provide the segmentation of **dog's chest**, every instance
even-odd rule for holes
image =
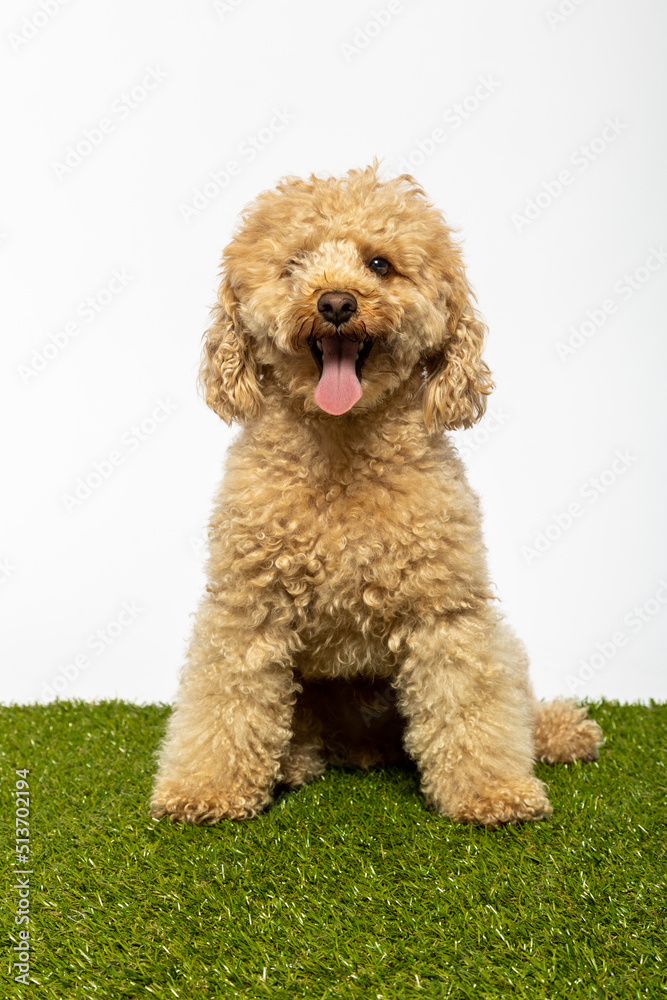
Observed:
[[[320,628],[331,638],[332,625],[369,635],[385,636],[406,615],[419,615],[434,602],[460,601],[456,583],[457,552],[472,526],[469,494],[455,468],[449,477],[433,465],[421,469],[397,463],[390,467],[369,464],[332,476],[305,464],[299,467],[274,463],[248,478],[246,465],[243,491],[232,489],[223,501],[219,523],[229,569],[253,578],[266,599],[272,592],[280,602],[288,595],[299,627],[316,633]]]
[[[360,608],[387,610],[394,601],[402,581],[423,555],[418,534],[431,534],[425,518],[393,490],[376,483],[357,483],[346,487],[334,486],[325,495],[304,497],[305,503],[294,503],[292,519],[282,539],[281,553],[276,562],[284,586],[297,597],[302,592],[314,610],[335,607],[342,613],[345,609],[358,617]]]

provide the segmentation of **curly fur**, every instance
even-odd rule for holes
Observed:
[[[408,174],[382,183],[375,166],[336,178],[286,179],[249,207],[224,255],[218,300],[204,346],[200,380],[208,404],[224,419],[244,425],[228,455],[226,472],[210,525],[209,579],[162,752],[152,800],[152,815],[200,823],[253,816],[270,802],[276,784],[299,785],[319,777],[328,762],[367,767],[399,760],[405,752],[417,763],[427,804],[444,815],[489,826],[543,818],[551,811],[544,786],[533,774],[533,761],[594,760],[602,737],[599,728],[570,702],[536,703],[530,690],[527,656],[493,601],[480,527],[479,505],[444,429],[470,426],[482,415],[493,381],[481,356],[486,333],[465,276],[461,253],[441,215]],[[316,306],[327,291],[353,292],[359,308],[341,329],[343,336],[373,345],[361,373],[362,397],[348,412],[332,417],[313,401],[320,373],[310,346],[334,332]],[[382,277],[368,266],[377,255],[391,262],[392,272]]]

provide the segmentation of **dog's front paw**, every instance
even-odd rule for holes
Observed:
[[[184,783],[170,785],[164,782],[156,786],[150,804],[150,815],[157,820],[167,815],[172,823],[213,824],[222,819],[242,820],[253,817],[270,803],[271,797],[268,792],[253,789],[230,791],[212,787],[190,788]]]
[[[456,821],[467,822],[494,828],[504,825],[546,819],[552,811],[543,783],[534,777],[521,780],[499,782],[464,793],[457,802],[448,802],[440,811]]]

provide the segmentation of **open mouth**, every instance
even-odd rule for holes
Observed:
[[[370,339],[361,342],[355,341],[351,341],[356,347],[355,371],[358,378],[360,378],[363,365],[372,349],[373,343]],[[314,341],[310,344],[311,351],[321,375],[323,371],[323,339],[322,340]],[[340,335],[336,335],[329,340],[342,339],[349,340],[349,338],[345,338]]]
[[[340,334],[336,334],[311,342],[310,348],[320,373],[320,379],[313,399],[321,409],[332,415],[340,415],[348,411],[362,397],[361,375],[364,364],[373,346],[372,340],[361,341]]]

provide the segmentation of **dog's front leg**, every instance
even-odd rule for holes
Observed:
[[[279,761],[289,743],[295,694],[291,658],[294,633],[278,624],[255,628],[220,624],[219,605],[212,603],[200,610],[195,635],[159,759],[159,767],[151,800],[151,814],[157,818],[168,814],[173,821],[213,823],[222,818],[241,819],[253,816],[270,802],[274,785],[280,773]]]
[[[473,822],[493,827],[503,824],[545,818],[551,811],[543,784],[533,775],[533,756],[531,700],[525,651],[510,631],[486,605],[480,612],[460,612],[414,630],[407,639],[407,656],[397,680],[400,708],[406,719],[405,748],[419,766],[425,798],[437,811],[456,820]]]

